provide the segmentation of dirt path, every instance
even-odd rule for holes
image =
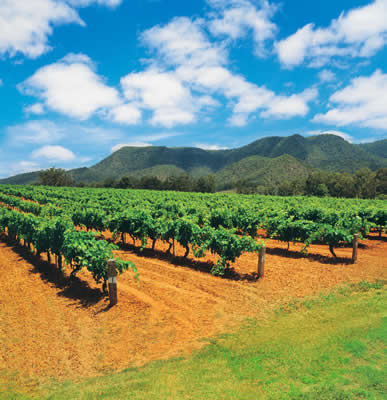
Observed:
[[[257,255],[244,254],[235,265],[235,279],[225,279],[214,277],[193,267],[204,267],[206,262],[215,261],[215,256],[209,255],[200,263],[182,260],[184,249],[176,247],[176,258],[167,259],[162,253],[154,256],[148,249],[141,253],[128,250],[117,251],[120,257],[130,259],[139,268],[140,282],[135,282],[129,271],[118,277],[119,304],[111,309],[108,308],[108,299],[102,296],[99,288],[85,271],[80,274],[80,279],[70,285],[66,281],[59,285],[55,267],[38,261],[18,246],[13,248],[2,240],[0,244],[0,268],[2,279],[0,286],[0,369],[17,375],[20,379],[39,377],[71,378],[94,375],[191,351],[201,345],[200,338],[212,336],[238,324],[247,317],[254,317],[290,298],[310,295],[348,281],[387,279],[387,241],[367,240],[359,251],[358,264],[333,263],[327,246],[311,246],[309,258],[299,258],[300,245],[292,245],[289,253],[285,251],[286,246],[274,241],[267,241],[268,253],[266,259],[265,278],[258,281],[252,279],[257,268]],[[337,249],[337,256],[350,258],[351,248]],[[165,250],[166,246],[160,243],[156,250]]]

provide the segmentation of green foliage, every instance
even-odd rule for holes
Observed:
[[[52,167],[52,168],[39,172],[39,184],[49,186],[72,186],[74,182],[72,178],[70,173],[67,172],[63,169],[58,169]]]
[[[17,211],[9,210],[4,207],[0,207],[0,230],[3,231],[7,229],[9,237],[15,240],[23,239],[26,242],[34,246],[38,254],[45,252],[50,252],[60,257],[63,255],[67,263],[71,264],[73,269],[72,275],[76,274],[82,267],[86,267],[92,274],[97,283],[102,280],[107,281],[107,260],[113,258],[113,250],[117,249],[118,247],[103,240],[95,240],[95,234],[91,232],[76,231],[70,219],[65,217],[44,218],[28,214],[23,214]],[[136,272],[134,264],[128,261],[118,260],[118,268],[120,272],[129,268]]]
[[[169,177],[177,177],[186,174],[196,178],[214,173],[218,188],[223,189],[236,185],[238,181],[245,180],[254,186],[263,185],[269,188],[276,187],[285,181],[289,180],[306,178],[306,174],[312,169],[352,173],[361,168],[368,168],[373,171],[387,166],[386,140],[362,145],[351,144],[336,135],[322,135],[305,138],[299,135],[293,135],[288,137],[267,137],[236,149],[226,150],[208,151],[196,148],[139,147],[124,147],[90,168],[79,168],[71,171],[71,175],[76,183],[94,183],[101,182],[104,187],[115,185],[124,177],[136,178],[149,177],[164,181]],[[17,184],[30,184],[38,181],[39,173],[34,172],[20,175],[0,181],[0,183]],[[131,182],[122,182],[120,187],[133,188]],[[270,193],[277,194],[271,189]]]
[[[356,145],[369,153],[379,157],[386,158],[387,154],[387,139],[382,139],[384,140],[379,140],[374,142],[361,144]]]
[[[186,249],[185,257],[192,251],[195,257],[203,257],[207,250],[219,256],[218,261],[212,270],[213,274],[224,275],[235,260],[245,252],[258,252],[260,247],[256,241],[260,229],[265,230],[268,237],[289,243],[294,242],[304,242],[302,253],[306,253],[308,246],[313,243],[321,243],[329,246],[331,253],[335,256],[334,248],[346,243],[351,244],[355,232],[362,238],[372,229],[383,232],[387,225],[387,212],[386,203],[382,201],[352,200],[310,197],[295,197],[291,198],[258,196],[197,194],[187,193],[107,189],[90,189],[1,186],[0,191],[0,203],[41,216],[42,227],[39,233],[42,237],[39,241],[39,252],[52,251],[57,254],[58,249],[54,250],[52,246],[53,241],[61,243],[61,239],[55,239],[66,228],[60,226],[58,222],[87,228],[88,231],[103,232],[110,229],[116,239],[120,234],[123,241],[128,234],[133,240],[140,240],[144,249],[151,239],[153,249],[158,241],[163,241],[169,244],[169,253],[177,242]],[[8,226],[10,234],[15,236],[21,222],[15,218]],[[27,225],[22,233],[30,238],[30,233],[36,228]],[[79,235],[79,241],[93,241],[92,237]],[[103,254],[110,249],[106,247],[99,249]],[[74,264],[76,271],[81,264],[77,260]],[[102,275],[97,271],[94,276],[99,280]],[[87,259],[93,259],[92,254],[88,254]],[[67,259],[74,260],[73,256],[69,255]],[[55,223],[59,230],[54,230]],[[30,200],[21,200],[20,197]]]

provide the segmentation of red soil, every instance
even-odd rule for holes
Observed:
[[[176,257],[165,256],[166,245],[158,242],[155,254],[149,249],[139,252],[129,248],[116,252],[120,257],[133,261],[139,270],[139,282],[133,281],[133,274],[127,272],[118,277],[118,305],[108,308],[108,301],[87,272],[82,272],[77,280],[70,284],[66,278],[58,278],[56,267],[36,259],[19,246],[13,247],[3,238],[0,242],[0,268],[3,278],[0,285],[0,369],[17,375],[23,381],[29,377],[73,378],[94,375],[188,352],[201,345],[200,338],[212,336],[237,325],[247,317],[256,317],[290,298],[308,296],[345,282],[366,280],[387,279],[387,241],[383,240],[367,240],[362,243],[357,264],[351,265],[346,262],[351,256],[352,248],[337,248],[338,261],[333,260],[326,246],[311,245],[307,259],[299,256],[300,245],[291,245],[290,252],[285,251],[287,246],[276,241],[267,240],[265,276],[258,281],[254,279],[257,269],[257,255],[245,254],[234,264],[234,274],[228,278],[214,277],[205,271],[211,262],[216,262],[216,256],[210,254],[198,262],[188,255],[188,260],[183,260],[184,249],[176,246]]]

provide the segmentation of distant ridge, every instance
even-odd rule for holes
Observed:
[[[339,136],[328,134],[306,137],[296,134],[288,137],[266,137],[255,141],[243,147],[227,150],[204,150],[199,148],[185,147],[172,148],[161,146],[137,147],[124,147],[115,152],[92,167],[74,169],[70,171],[75,181],[88,183],[99,182],[109,178],[118,179],[126,175],[133,175],[137,177],[148,176],[156,176],[160,178],[187,173],[197,177],[214,173],[219,188],[226,188],[239,179],[243,179],[255,184],[259,185],[280,183],[283,179],[295,178],[307,175],[313,169],[352,173],[361,168],[366,167],[374,170],[387,166],[387,139],[365,144],[351,144]],[[38,181],[39,171],[17,175],[0,181],[4,184],[30,184]]]

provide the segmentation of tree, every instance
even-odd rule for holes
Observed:
[[[330,185],[329,188],[330,195],[336,197],[344,197],[346,198],[355,197],[356,193],[355,185],[355,181],[353,176],[347,173],[335,173],[334,176],[333,184]]]
[[[376,193],[375,180],[375,174],[368,168],[362,168],[355,172],[354,178],[355,180],[356,197],[365,198],[374,198]]]
[[[207,175],[209,176],[205,176],[199,177],[195,183],[194,188],[195,191],[205,193],[214,193],[216,189],[216,185],[215,178],[213,175]]]
[[[306,180],[305,185],[305,194],[315,196],[319,196],[321,191],[322,190],[320,189],[325,190],[318,186],[324,184],[326,188],[326,185],[323,183],[326,181],[322,172],[314,172],[310,174]]]
[[[125,176],[120,179],[121,180],[117,183],[117,187],[120,188],[124,189],[133,188],[138,188],[139,186],[139,182],[137,178],[129,176]]]
[[[145,176],[141,178],[139,183],[139,187],[143,189],[154,190],[161,190],[162,188],[162,181],[156,176]]]
[[[293,187],[292,182],[288,181],[285,181],[278,185],[278,195],[281,196],[290,196],[294,195]]]
[[[387,195],[387,168],[381,168],[376,172],[375,179],[375,185],[376,193],[379,194]]]
[[[236,181],[234,186],[237,193],[242,194],[251,194],[255,193],[256,189],[256,185],[250,182],[246,179],[242,179],[237,181]]]
[[[73,186],[74,182],[72,176],[68,172],[63,169],[57,168],[52,167],[52,168],[40,172],[39,177],[39,184],[47,186]]]

